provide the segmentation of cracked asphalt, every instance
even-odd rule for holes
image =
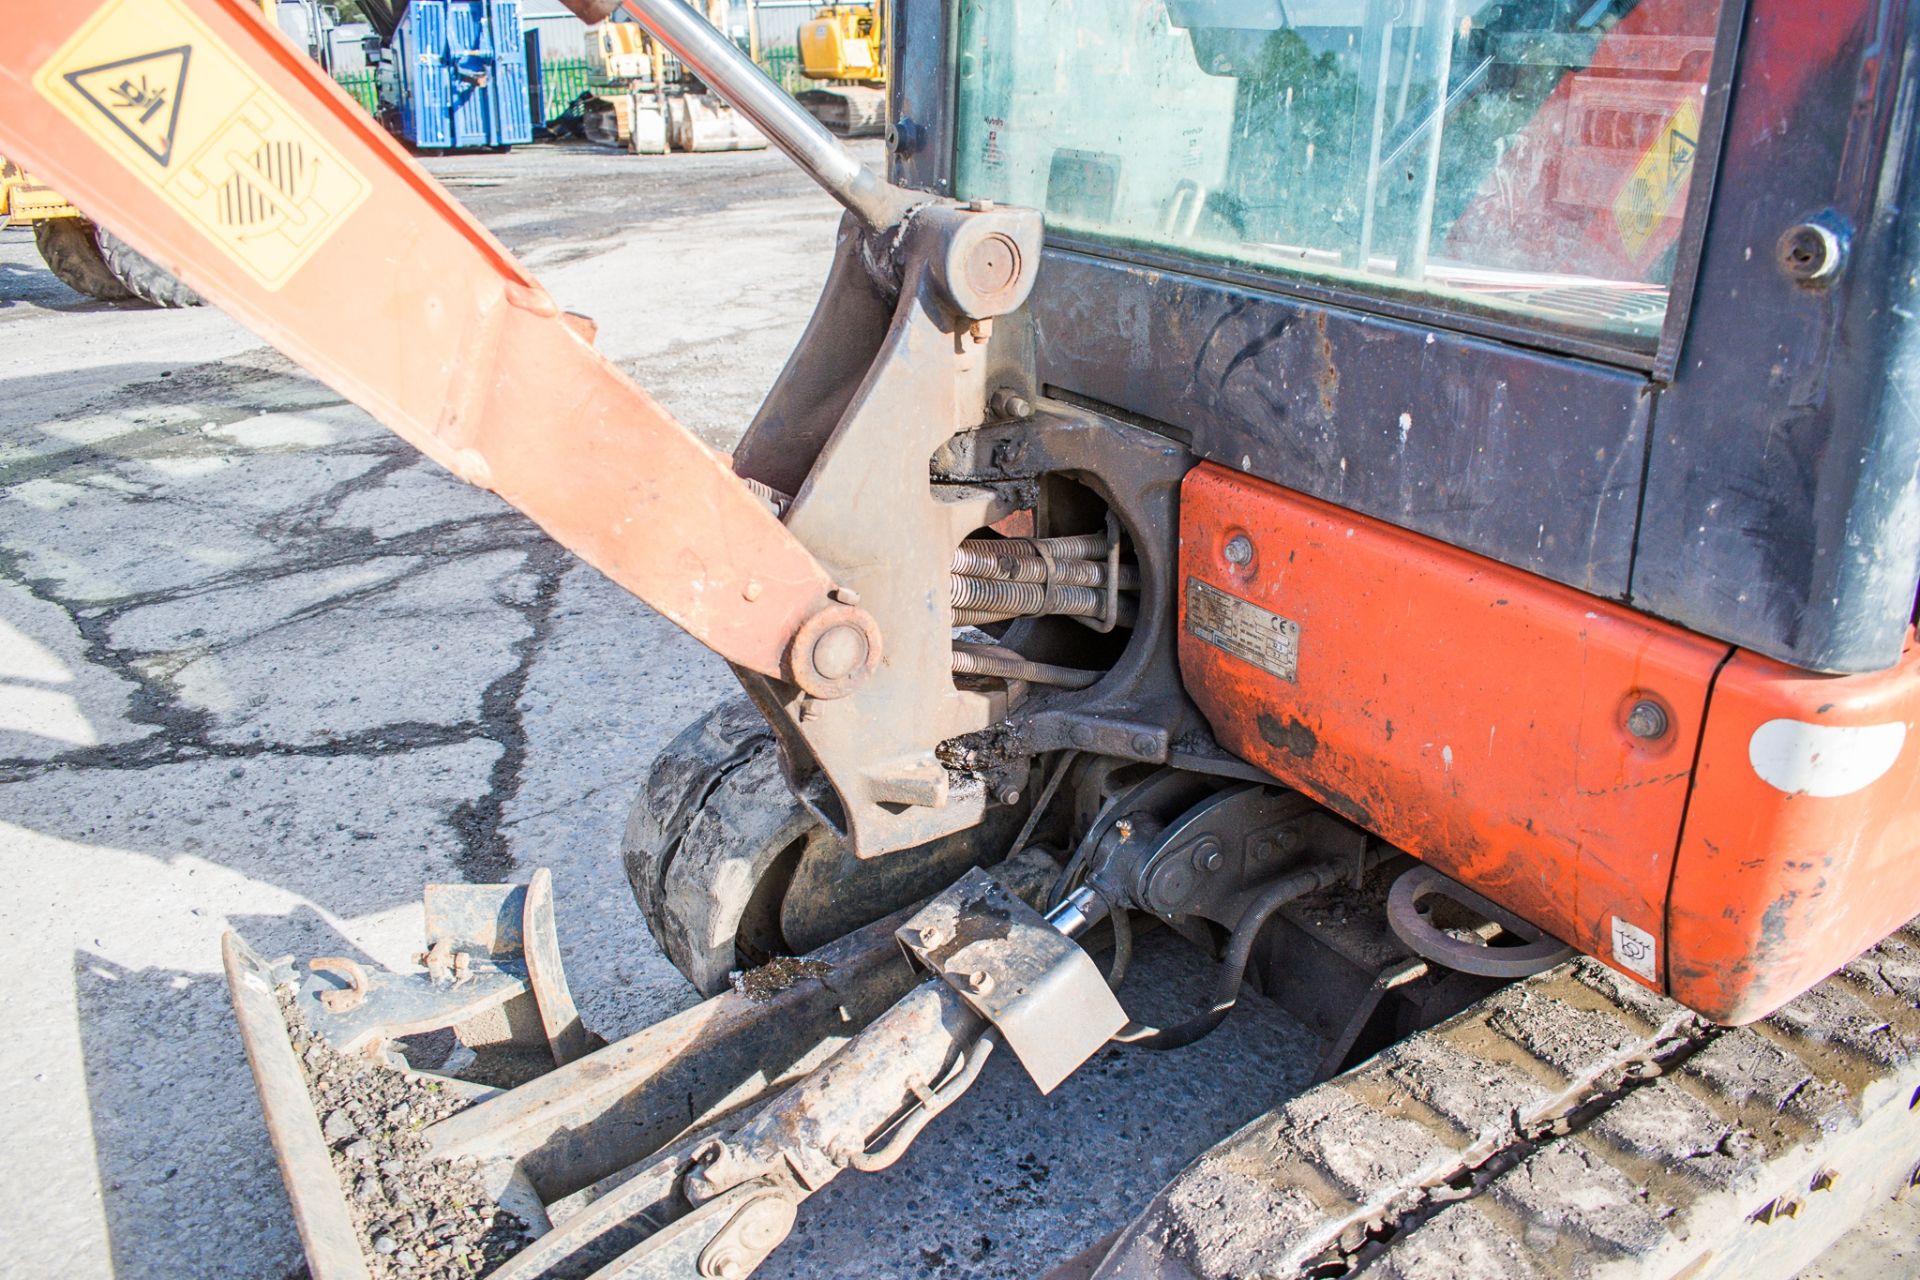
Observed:
[[[8,1157],[0,1163],[0,1277],[294,1277],[305,1271],[219,971],[219,933],[234,927],[265,955],[340,954],[405,967],[420,943],[420,886],[431,881],[524,879],[541,865],[554,869],[561,945],[585,1020],[611,1039],[638,1029],[695,999],[646,933],[619,868],[618,837],[649,762],[676,732],[736,689],[723,665],[490,495],[460,484],[216,311],[154,312],[91,304],[57,284],[20,231],[0,234],[0,913],[0,1129]],[[1106,1054],[1043,1100],[1004,1054],[904,1160],[881,1175],[843,1178],[807,1205],[794,1239],[759,1273],[770,1280],[842,1277],[1023,1280],[1090,1246],[1198,1152],[1303,1087],[1318,1046],[1285,1016],[1259,1008],[1176,1054]],[[574,310],[596,317],[602,347],[707,441],[731,445],[799,336],[825,272],[838,211],[774,154],[636,159],[580,147],[537,147],[502,157],[448,157],[428,164]],[[1191,952],[1146,937],[1128,990],[1142,1018],[1171,1019],[1202,1002],[1212,976]],[[1898,1272],[1920,1255],[1911,1211],[1857,1231],[1819,1274],[1837,1280]]]
[[[619,867],[618,836],[650,760],[680,728],[737,689],[721,662],[559,548],[494,496],[462,485],[216,311],[137,311],[87,302],[56,283],[19,230],[0,235],[0,864],[0,940],[8,982],[0,996],[0,1197],[15,1224],[0,1247],[0,1276],[279,1277],[302,1274],[296,1239],[219,973],[218,936],[231,926],[265,955],[341,954],[404,968],[420,943],[420,886],[430,881],[519,879],[551,866],[568,975],[590,1026],[613,1038],[688,1005],[695,997],[648,937]],[[760,1273],[768,1277],[1029,1277],[1085,1247],[1135,1210],[1188,1157],[1303,1084],[1312,1048],[1294,1024],[1251,1018],[1183,1055],[1108,1056],[1046,1100],[1006,1060],[887,1174],[842,1180],[810,1205],[791,1245]],[[601,346],[709,442],[729,446],[748,420],[806,322],[829,260],[838,211],[774,154],[639,159],[580,147],[538,147],[502,157],[452,157],[428,163],[545,280],[566,307],[596,317]],[[1184,950],[1145,946],[1140,964],[1167,1015],[1201,999],[1211,978]]]

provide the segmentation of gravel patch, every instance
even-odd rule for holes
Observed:
[[[449,1162],[433,1158],[422,1130],[458,1109],[439,1086],[362,1058],[342,1054],[313,1033],[290,1002],[281,1001],[334,1164],[375,1280],[465,1280],[486,1275],[533,1239],[524,1220],[503,1209],[483,1190],[471,1161]]]

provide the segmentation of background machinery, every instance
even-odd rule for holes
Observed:
[[[53,274],[65,285],[86,296],[108,302],[139,301],[162,307],[199,305],[198,295],[116,236],[86,218],[76,206],[7,159],[0,156],[0,228],[23,225],[32,229],[37,249]]]
[[[433,1027],[552,1068],[509,1090],[427,1076],[462,1104],[420,1136],[437,1159],[468,1160],[534,1237],[494,1274],[741,1278],[772,1255],[815,1190],[895,1161],[1002,1049],[1046,1092],[1100,1050],[1177,1050],[1219,1025],[1251,982],[1322,1035],[1324,1080],[1202,1156],[1081,1262],[1099,1277],[1582,1275],[1789,1276],[1874,1203],[1920,1182],[1919,756],[1920,430],[1914,411],[1916,13],[1869,0],[1606,0],[1582,4],[1170,3],[1143,23],[1104,4],[908,0],[892,13],[890,173],[867,171],[697,14],[672,0],[633,0],[651,32],[847,208],[817,316],[731,460],[718,458],[591,348],[591,323],[571,315],[307,64],[287,61],[234,0],[104,0],[32,13],[0,34],[5,144],[453,472],[493,489],[734,665],[744,700],[686,731],[657,763],[628,830],[627,869],[656,938],[711,1000],[604,1049],[581,1028],[560,969],[547,883],[430,889],[422,971],[382,974],[337,957],[298,978],[227,939],[235,1005],[315,1276],[365,1275],[366,1207],[348,1203],[302,1076],[309,1036],[410,1072],[406,1037]],[[77,88],[96,69],[188,44],[209,73],[160,162]],[[1141,1025],[1121,1001],[1136,929],[1170,927],[1219,958],[1214,1000],[1171,1026]],[[222,225],[215,193],[297,146],[299,186],[268,233]],[[398,241],[412,249],[376,290],[353,267]]]
[[[59,193],[41,183],[12,162],[0,156],[0,227],[30,226],[42,258],[60,281],[83,295],[107,302],[141,301],[156,307],[199,306],[201,297],[106,228],[98,226]],[[338,19],[331,9],[313,0],[257,0],[263,17],[319,63],[325,65],[326,33]],[[131,78],[119,84],[108,82],[98,87],[108,102],[138,102],[141,112],[153,104],[142,99],[144,87]]]
[[[703,152],[765,149],[766,138],[682,65],[680,61],[637,23],[610,19],[593,28],[589,47],[590,95],[584,104],[583,130],[590,141],[623,147],[637,154],[664,154],[670,151]],[[723,31],[728,26],[728,0],[711,0],[703,11],[710,22]]]
[[[884,132],[886,116],[886,0],[876,0],[870,4],[831,4],[812,15],[799,29],[797,39],[801,69],[808,78],[825,83],[825,87],[802,91],[795,98],[834,133],[846,137],[877,136]]]

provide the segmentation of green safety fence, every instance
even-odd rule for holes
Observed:
[[[584,59],[556,59],[543,62],[541,69],[545,113],[549,122],[565,116],[581,96],[593,88],[589,63]],[[789,93],[796,93],[812,85],[801,73],[797,48],[762,49],[760,64],[770,77]],[[378,102],[375,73],[368,70],[340,72],[335,78],[370,114],[378,112]]]
[[[760,64],[769,77],[790,94],[795,94],[812,86],[812,82],[801,74],[798,49],[790,47],[762,49]]]
[[[575,102],[589,87],[589,63],[583,59],[559,59],[542,62],[542,83],[546,118],[551,121],[564,115]]]
[[[337,82],[345,89],[371,114],[377,113],[378,106],[376,82],[374,72],[363,70],[362,71],[344,72],[335,76]]]
[[[544,102],[547,118],[552,119],[562,115],[589,86],[589,65],[585,59],[561,59],[544,62],[541,67]],[[370,114],[378,112],[378,102],[375,73],[369,70],[340,72],[334,77]]]

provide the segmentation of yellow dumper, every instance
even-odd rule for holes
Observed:
[[[15,164],[0,157],[0,227],[31,226],[39,252],[57,278],[79,293],[105,301],[142,301],[155,306],[174,307],[200,305],[200,297],[165,270],[138,253],[131,246],[91,220],[57,191],[39,182]]]

